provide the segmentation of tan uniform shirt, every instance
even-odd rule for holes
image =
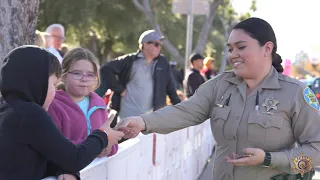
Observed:
[[[190,126],[199,124],[210,118],[212,131],[214,137],[217,143],[215,155],[214,170],[214,180],[268,180],[273,176],[284,172],[294,174],[299,173],[293,169],[296,164],[293,159],[303,156],[301,153],[312,159],[312,167],[320,165],[320,120],[319,105],[317,101],[314,101],[314,95],[306,85],[296,80],[290,78],[279,73],[272,67],[269,73],[260,85],[250,94],[246,96],[247,86],[244,80],[236,76],[232,71],[226,72],[202,85],[191,98],[181,103],[174,106],[169,106],[152,113],[148,114],[142,116],[146,124],[146,130],[144,133],[156,132],[165,134]],[[232,153],[242,154],[243,148],[260,148],[271,153],[272,160],[269,168],[258,166],[243,166],[245,167],[234,166],[226,161],[225,157],[228,156],[232,157]],[[231,93],[229,105],[222,107],[218,107],[217,104],[224,104]],[[259,93],[259,109],[255,111],[257,92]],[[295,142],[299,143],[299,147],[294,147]]]

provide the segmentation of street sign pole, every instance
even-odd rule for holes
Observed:
[[[192,51],[193,29],[194,14],[195,15],[208,15],[210,11],[210,1],[208,0],[172,0],[172,12],[174,13],[187,15],[187,28],[186,39],[185,58],[185,62],[184,67],[185,71],[185,76],[190,63],[188,59]]]
[[[192,49],[193,30],[193,0],[188,0],[188,9],[187,26],[187,30],[186,43],[185,60],[185,74],[186,76],[186,72],[189,67],[189,57],[191,53]]]

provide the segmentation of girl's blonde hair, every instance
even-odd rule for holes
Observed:
[[[49,37],[47,37],[51,35],[45,32],[42,32],[38,30],[36,30],[35,35],[36,33],[36,38],[35,45],[36,45],[43,48],[48,48],[49,46],[47,45],[49,40],[48,41]]]
[[[69,71],[73,63],[80,60],[86,60],[92,63],[94,71],[94,72],[97,77],[96,88],[95,86],[94,90],[100,86],[99,67],[97,61],[98,63],[98,60],[92,52],[84,48],[74,48],[66,53],[63,59],[62,64],[62,76],[66,75]],[[64,84],[59,84],[57,87],[57,89],[65,89],[65,88]]]
[[[212,57],[206,57],[203,62],[205,68],[206,66],[209,70],[210,68],[210,67],[212,63],[212,61],[213,63],[215,59]]]

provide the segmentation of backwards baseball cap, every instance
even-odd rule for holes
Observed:
[[[203,60],[204,59],[203,56],[199,55],[201,54],[195,53],[197,54],[191,54],[189,57],[189,59],[191,63],[196,60],[201,59]]]
[[[164,37],[159,35],[155,30],[148,30],[144,32],[140,35],[138,42],[140,44],[144,43],[157,41],[165,39]]]

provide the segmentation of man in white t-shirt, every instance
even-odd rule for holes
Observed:
[[[46,49],[50,52],[55,55],[60,62],[61,64],[62,62],[63,53],[59,51],[65,39],[65,32],[64,27],[60,24],[53,24],[49,26],[48,26],[46,30],[46,34],[47,33],[51,36],[46,36],[46,39],[49,47]]]

